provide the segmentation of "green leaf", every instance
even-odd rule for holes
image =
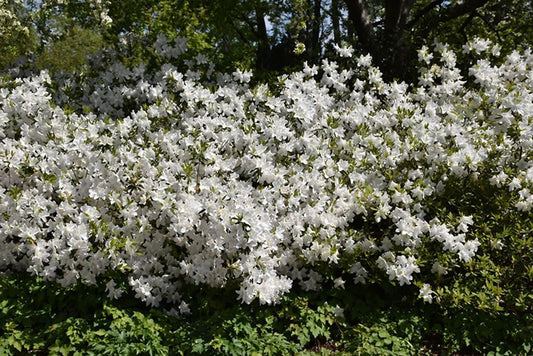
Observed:
[[[379,330],[378,334],[380,338],[388,338],[390,337],[390,333],[389,335],[388,331],[381,329],[383,330]]]
[[[13,341],[11,341],[11,345],[18,351],[21,352],[22,350],[22,344],[17,340],[13,339]]]

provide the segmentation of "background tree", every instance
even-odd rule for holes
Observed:
[[[532,43],[533,35],[531,23],[533,23],[531,1],[505,1],[477,0],[461,1],[427,0],[423,1],[405,0],[368,1],[362,0],[345,0],[349,18],[355,34],[352,40],[358,47],[370,53],[389,79],[395,77],[412,81],[416,75],[415,67],[416,49],[429,40],[437,40],[446,42],[456,48],[462,46],[468,38],[475,36],[486,37],[502,45],[507,52],[517,47]]]
[[[35,34],[31,27],[27,27],[28,20],[31,15],[26,9],[20,1],[8,0],[0,0],[0,67],[1,68],[13,62],[16,58],[35,49],[36,41]]]
[[[70,29],[62,38],[55,41],[49,46],[49,48],[40,55],[37,60],[37,67],[57,71],[62,70],[71,71],[81,67],[86,62],[86,56],[97,53],[105,44],[101,36],[93,31],[76,26]]]
[[[128,38],[155,37],[162,32],[170,38],[182,36],[187,38],[191,54],[200,53],[208,55],[220,70],[231,70],[237,66],[256,70],[256,76],[270,77],[301,67],[303,62],[318,63],[324,58],[333,56],[332,43],[344,43],[352,45],[358,54],[370,53],[388,80],[394,78],[413,82],[416,78],[417,49],[436,40],[446,42],[458,50],[469,38],[476,36],[488,38],[501,45],[503,53],[532,44],[533,24],[532,2],[521,0],[471,0],[465,1],[419,0],[224,0],[217,1],[201,0],[131,0],[109,1],[83,0],[53,0],[45,2],[30,0],[22,2],[2,0],[5,9],[0,15],[2,26],[0,42],[5,49],[0,64],[12,61],[14,57],[35,48],[35,37],[38,43],[37,53],[47,53],[50,61],[52,44],[62,40],[61,45],[70,44],[73,49],[88,47],[82,44],[76,46],[75,41],[87,41],[96,46],[115,46]],[[142,60],[146,50],[137,40],[138,55]],[[98,44],[88,37],[90,31],[104,40]],[[294,51],[297,44],[306,51]],[[23,26],[16,25],[22,20]],[[79,36],[86,29],[85,35]]]
[[[424,44],[437,40],[449,43],[454,48],[460,48],[468,38],[476,36],[486,37],[502,45],[502,50],[508,52],[519,46],[529,45],[533,37],[533,18],[531,1],[513,0],[500,1],[492,0],[449,1],[439,0],[241,0],[237,1],[177,0],[154,1],[146,0],[140,2],[114,1],[110,6],[110,15],[113,19],[114,33],[123,33],[134,29],[154,34],[162,32],[172,35],[180,34],[189,38],[193,51],[208,51],[222,68],[229,69],[238,65],[254,69],[258,72],[265,71],[278,73],[300,67],[303,62],[318,63],[323,58],[331,55],[332,44],[344,42],[352,45],[359,54],[370,53],[387,79],[397,78],[411,82],[416,79],[416,50]],[[299,55],[294,50],[297,43],[305,44],[305,51]],[[119,6],[126,6],[130,11],[124,11]]]

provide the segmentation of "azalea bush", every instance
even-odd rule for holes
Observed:
[[[368,56],[355,59],[353,68],[340,70],[336,63],[327,61],[280,78],[278,86],[250,85],[252,73],[240,71],[214,75],[204,57],[183,61],[178,58],[186,51],[186,39],[166,40],[162,35],[152,48],[155,60],[168,62],[150,71],[144,64],[132,68],[95,58],[95,70],[52,77],[46,72],[25,76],[22,70],[3,78],[0,95],[1,155],[1,269],[5,272],[23,270],[66,287],[81,281],[88,284],[105,284],[109,298],[119,298],[129,287],[148,305],[170,304],[189,311],[181,292],[190,284],[235,289],[239,301],[273,304],[296,285],[305,290],[317,290],[331,284],[340,289],[346,283],[389,280],[400,286],[414,283],[421,286],[419,295],[429,303],[437,296],[431,287],[435,279],[472,260],[479,248],[506,249],[505,238],[489,240],[490,246],[481,246],[480,238],[469,235],[472,228],[488,222],[470,209],[456,206],[445,213],[442,207],[450,198],[450,191],[470,182],[493,192],[504,191],[510,208],[529,218],[533,197],[530,191],[533,180],[532,71],[533,56],[530,51],[498,59],[497,47],[477,39],[464,49],[485,55],[472,66],[466,79],[455,66],[456,55],[444,45],[435,45],[435,54],[421,48],[420,85],[411,88],[403,83],[385,83]],[[340,54],[350,58],[350,48],[339,49]],[[492,56],[502,64],[491,64]]]
[[[383,81],[370,56],[353,57],[351,47],[337,47],[342,63],[324,60],[320,66],[306,65],[301,71],[280,77],[275,84],[255,83],[251,72],[216,73],[207,58],[186,54],[186,39],[161,37],[145,50],[150,61],[134,66],[119,60],[124,53],[108,51],[92,58],[87,67],[77,73],[35,73],[23,65],[10,70],[0,81],[0,270],[4,275],[25,272],[66,288],[79,284],[101,287],[111,301],[130,293],[148,306],[161,307],[173,317],[193,312],[194,288],[205,287],[231,292],[241,303],[278,304],[287,293],[297,291],[346,290],[369,284],[398,288],[416,287],[414,294],[426,303],[441,303],[453,308],[464,304],[497,311],[530,312],[532,278],[533,136],[533,55],[530,50],[500,58],[498,46],[477,38],[464,46],[463,53],[476,59],[465,73],[456,67],[456,54],[444,44],[421,48],[419,85]]]

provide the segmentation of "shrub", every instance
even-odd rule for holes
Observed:
[[[421,52],[420,84],[414,88],[399,82],[385,83],[367,55],[352,60],[346,70],[329,61],[280,78],[276,85],[251,84],[252,73],[238,70],[231,74],[215,74],[205,58],[181,60],[186,40],[159,38],[152,49],[150,65],[127,66],[113,61],[114,53],[94,58],[86,72],[50,76],[46,71],[32,76],[19,67],[3,78],[0,91],[0,215],[0,269],[5,274],[24,271],[67,288],[78,283],[102,287],[110,300],[130,293],[149,306],[163,306],[174,316],[190,313],[191,287],[200,286],[234,292],[242,303],[277,304],[292,290],[314,291],[365,284],[415,286],[422,301],[516,313],[530,313],[532,266],[531,238],[533,117],[532,72],[533,55],[528,51],[498,58],[497,47],[476,40],[465,47],[465,51],[477,51],[480,59],[463,76],[455,66],[455,54],[445,45],[436,44],[434,54],[424,47]],[[351,60],[349,47],[340,52]]]

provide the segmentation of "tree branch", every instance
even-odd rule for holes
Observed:
[[[465,43],[468,41],[468,37],[465,30],[469,23],[473,20],[476,15],[476,11],[470,13],[469,17],[463,22],[459,31],[462,35]]]
[[[438,6],[446,0],[435,0],[422,9],[415,14],[412,20],[407,23],[407,27],[410,28],[415,24],[424,16],[434,8]]]
[[[238,25],[232,20],[231,22],[230,20],[230,24],[233,29],[244,43],[248,44],[250,43],[249,39],[247,39],[243,32],[239,29]]]
[[[479,8],[485,5],[489,0],[468,0],[463,3],[450,7],[446,8],[439,17],[439,22],[446,22],[454,19],[463,15],[471,13],[475,11]]]
[[[478,12],[476,11],[475,10],[475,14],[484,21],[486,25],[495,33],[497,37],[499,42],[502,43],[503,41],[500,35],[500,33],[498,29],[484,16]]]
[[[250,19],[247,15],[243,14],[245,15],[240,14],[238,18],[247,24],[250,30],[257,38],[261,37],[259,32],[257,28],[256,30],[256,26],[257,24],[250,20]]]

